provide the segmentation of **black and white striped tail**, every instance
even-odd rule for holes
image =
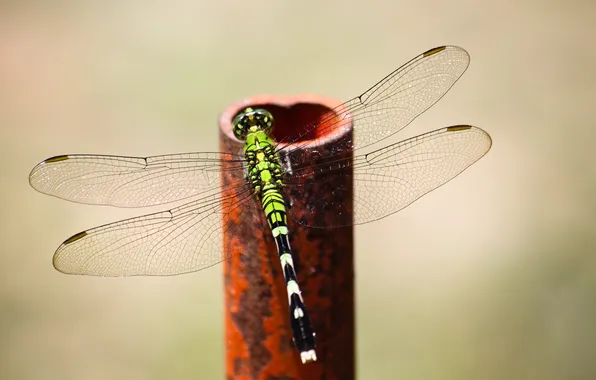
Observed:
[[[287,225],[283,222],[278,222],[271,226],[273,235],[277,245],[279,258],[281,263],[287,289],[290,314],[290,321],[294,337],[294,342],[300,354],[301,359],[303,363],[313,362],[317,360],[315,349],[315,334],[312,328],[309,316],[306,310],[297,279],[292,256],[292,251],[289,242]]]

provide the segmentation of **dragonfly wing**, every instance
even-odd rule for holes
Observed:
[[[484,130],[471,126],[452,126],[423,134],[353,158],[343,158],[295,171],[287,181],[287,190],[289,199],[314,199],[313,203],[306,201],[307,210],[295,210],[290,207],[290,212],[298,223],[314,227],[340,226],[365,223],[377,220],[399,211],[427,193],[439,187],[452,179],[487,153],[492,143],[490,136]],[[337,180],[337,176],[353,178],[354,190],[349,181],[344,180],[345,186],[325,186],[331,183],[343,183]],[[353,207],[348,203],[353,193]]]
[[[63,273],[105,276],[165,275],[175,275],[200,270],[218,263],[227,258],[222,255],[222,237],[224,233],[234,235],[234,229],[248,213],[242,213],[242,206],[247,200],[252,199],[252,189],[248,186],[238,188],[236,193],[228,191],[229,196],[225,198],[215,195],[206,197],[169,210],[124,220],[87,230],[74,235],[65,241],[55,252],[53,262],[56,269]]]
[[[448,91],[467,69],[470,59],[468,54],[464,49],[454,46],[442,46],[430,50],[419,55],[400,67],[362,94],[344,103],[333,110],[324,114],[304,129],[296,140],[306,140],[301,142],[283,145],[292,141],[281,141],[280,150],[312,149],[318,154],[314,145],[320,143],[315,139],[307,139],[306,136],[324,136],[331,139],[345,135],[354,123],[353,140],[337,150],[353,150],[365,147],[391,136],[409,124],[418,116],[433,105]],[[293,158],[296,164],[300,164],[300,157]],[[325,154],[338,154],[342,151],[337,151]]]
[[[187,153],[185,154],[164,155],[143,158],[101,155],[66,155],[50,158],[37,165],[31,172],[29,179],[32,187],[43,193],[74,202],[122,207],[140,207],[157,205],[184,199],[211,191],[220,191],[220,170],[243,170],[243,159],[239,156],[221,153]]]

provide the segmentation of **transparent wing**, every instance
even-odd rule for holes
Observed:
[[[452,179],[487,153],[492,143],[490,136],[484,130],[471,126],[452,126],[423,134],[353,158],[342,158],[294,171],[287,180],[286,191],[291,199],[316,199],[312,202],[306,202],[307,210],[289,210],[298,223],[314,227],[324,227],[366,223],[380,219],[401,210],[425,194],[439,187]],[[349,185],[324,187],[328,183],[340,183],[335,176],[349,176],[352,169],[354,189]],[[353,191],[353,211],[348,203]],[[353,213],[353,220],[346,220],[346,213]]]
[[[350,126],[350,117],[354,125],[353,140],[342,148],[337,147],[331,155],[341,153],[340,148],[353,150],[365,147],[393,135],[434,104],[449,90],[465,71],[469,64],[469,55],[464,49],[454,46],[441,46],[422,53],[394,71],[364,93],[346,102],[325,114],[305,128],[296,141],[301,140],[305,136],[326,136],[333,139],[344,134]],[[280,150],[307,149],[318,141],[308,140],[301,143],[289,145],[283,145],[292,141],[281,141]],[[294,164],[300,165],[300,157],[292,157]]]
[[[239,156],[221,153],[186,153],[142,158],[101,155],[67,155],[52,157],[40,163],[31,171],[29,179],[31,186],[40,192],[78,203],[108,205],[120,207],[140,207],[157,205],[184,199],[213,190],[220,190],[220,172],[224,166],[228,170],[236,170],[243,171],[243,159]]]
[[[232,195],[222,198],[218,195],[212,195],[170,210],[124,220],[87,230],[72,236],[63,243],[54,254],[54,267],[61,272],[69,274],[80,274],[102,276],[168,275],[175,275],[200,270],[225,260],[222,249],[222,237],[224,233],[234,235],[234,229],[247,213],[242,213],[245,202],[252,198],[252,190],[248,185],[240,188]]]

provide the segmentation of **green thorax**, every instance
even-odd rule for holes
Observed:
[[[281,188],[281,168],[278,156],[275,151],[275,143],[269,134],[273,127],[273,117],[268,111],[261,109],[257,109],[247,108],[235,117],[233,123],[233,131],[235,136],[239,139],[244,141],[244,151],[247,167],[247,179],[249,182],[258,193],[260,197],[267,191]]]
[[[267,149],[273,150],[275,146],[273,139],[269,136],[262,130],[258,130],[253,132],[249,132],[246,136],[244,147],[244,152],[245,156],[248,152],[252,151],[256,153],[261,152]]]

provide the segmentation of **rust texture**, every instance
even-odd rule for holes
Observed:
[[[226,372],[227,379],[271,379],[348,380],[354,378],[355,364],[353,227],[323,229],[303,227],[289,217],[290,235],[299,284],[316,333],[318,361],[303,365],[292,342],[286,289],[275,245],[260,205],[254,196],[242,203],[242,207],[228,208],[223,222],[227,225],[232,220],[234,225],[224,234],[224,257],[231,257],[224,264],[225,290],[225,316]],[[234,138],[231,129],[231,121],[236,114],[248,106],[265,108],[274,115],[274,138],[279,139],[300,133],[299,127],[337,106],[339,102],[323,97],[302,95],[294,97],[264,96],[254,97],[231,105],[220,117],[220,143],[222,152],[242,155],[243,144]],[[317,191],[330,191],[335,185],[352,189],[352,177],[346,176],[333,181],[321,181],[321,185],[310,186],[309,197],[295,197],[291,191],[284,193],[295,217],[309,219],[308,215],[301,215],[300,210],[317,207]],[[306,135],[301,139],[322,139],[317,151],[331,150],[331,145],[349,144],[352,136],[350,127],[338,141],[325,140],[315,134]],[[244,172],[223,170],[222,181],[223,186],[243,180]],[[343,200],[347,208],[341,212],[352,215],[352,198]],[[308,151],[298,153],[306,155],[304,162],[308,162]]]

